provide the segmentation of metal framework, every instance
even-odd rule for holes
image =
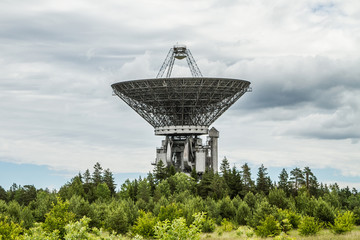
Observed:
[[[197,78],[169,78],[136,80],[116,83],[112,85],[115,93],[141,116],[154,127],[177,126],[209,126],[234,103],[249,89],[250,82],[244,80],[221,78],[208,78],[201,77]]]
[[[162,142],[161,147],[156,149],[156,155],[155,164],[161,161],[165,162],[168,166],[172,165],[184,172],[191,172],[194,168],[200,176],[205,170],[209,168],[216,172],[218,168],[218,144],[219,132],[214,128],[209,130],[209,126],[218,118],[247,91],[251,91],[250,82],[244,80],[224,78],[213,78],[203,77],[189,49],[182,45],[176,45],[170,49],[164,62],[156,78],[148,79],[125,81],[112,84],[113,91],[118,96],[142,117],[155,128],[155,135],[163,135],[167,137]],[[172,70],[176,59],[180,60],[186,58],[189,67],[193,77],[182,77],[170,78]],[[205,144],[199,136],[205,134],[209,134]],[[166,77],[163,76],[166,71]]]
[[[161,78],[163,75],[166,69],[168,69],[166,76],[168,79],[171,75],[175,59],[179,59],[180,60],[184,58],[186,58],[189,67],[192,75],[194,77],[202,77],[202,75],[189,49],[185,48],[187,47],[183,45],[175,45],[174,47],[170,49],[165,60],[162,65],[156,77],[157,78]]]

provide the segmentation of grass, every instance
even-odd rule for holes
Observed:
[[[338,235],[333,234],[330,230],[326,229],[320,231],[317,235],[313,236],[300,236],[297,230],[293,230],[289,232],[289,236],[296,239],[297,240],[359,240],[360,238],[360,226],[357,226],[352,232],[344,234]],[[239,235],[241,236],[238,235],[236,230],[234,230],[230,232],[224,232],[220,234],[219,235],[219,230],[217,227],[217,230],[213,233],[207,234],[205,233],[201,235],[201,240],[270,240],[274,238],[262,238],[258,237],[254,234],[255,235],[251,237],[247,237],[245,234]]]

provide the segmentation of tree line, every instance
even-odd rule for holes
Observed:
[[[271,180],[264,165],[259,166],[255,179],[251,174],[251,170],[247,162],[238,169],[234,165],[231,169],[228,159],[224,158],[221,164],[219,174],[208,169],[201,177],[194,171],[189,175],[179,172],[173,166],[167,167],[160,161],[146,177],[126,181],[117,189],[112,172],[96,162],[92,173],[88,170],[75,176],[58,190],[37,189],[32,185],[19,186],[14,183],[8,191],[0,186],[0,235],[13,232],[16,236],[31,239],[36,237],[51,239],[63,239],[70,234],[79,234],[77,229],[81,225],[88,237],[83,239],[96,238],[97,234],[104,236],[106,232],[110,238],[112,232],[121,236],[138,236],[148,238],[159,237],[175,220],[177,228],[182,226],[182,231],[189,232],[190,226],[197,226],[193,232],[212,232],[218,226],[224,231],[242,226],[247,226],[260,236],[274,236],[292,229],[306,229],[302,224],[316,223],[315,226],[334,227],[341,218],[351,219],[351,224],[360,224],[360,194],[356,189],[340,188],[336,183],[329,185],[320,183],[309,167],[295,168],[288,173],[284,168],[280,173],[276,182]]]

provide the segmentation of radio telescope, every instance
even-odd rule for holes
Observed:
[[[215,78],[203,77],[189,49],[184,45],[175,45],[170,50],[156,78],[125,81],[112,84],[113,91],[118,96],[143,118],[154,127],[155,135],[165,136],[160,148],[156,148],[156,160],[151,164],[157,164],[160,160],[167,166],[173,166],[183,172],[188,173],[195,169],[198,174],[202,174],[207,169],[212,169],[214,173],[218,171],[218,144],[219,132],[213,127],[209,130],[210,125],[218,118],[246,92],[251,90],[249,81],[226,78]],[[171,77],[174,61],[183,59],[187,61],[192,77]],[[208,134],[207,140],[203,143],[201,136]],[[166,77],[163,76],[166,71]]]

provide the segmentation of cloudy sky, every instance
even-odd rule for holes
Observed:
[[[212,125],[220,131],[219,158],[226,156],[229,161],[239,167],[247,161],[254,171],[263,163],[276,181],[281,169],[309,166],[323,183],[338,182],[341,186],[360,187],[360,2],[356,0],[305,0],[299,1],[277,0],[198,0],[138,0],[78,1],[32,0],[25,1],[1,0],[0,5],[0,185],[7,189],[14,182],[22,185],[33,184],[37,187],[58,188],[76,174],[92,168],[96,161],[116,174],[118,183],[125,177],[147,173],[154,168],[149,163],[155,159],[155,149],[160,146],[162,138],[154,135],[152,127],[117,97],[112,96],[111,84],[118,81],[155,77],[170,48],[177,43],[187,44],[204,76],[238,78],[250,81],[254,92],[247,93]],[[187,74],[178,65],[178,74]]]

